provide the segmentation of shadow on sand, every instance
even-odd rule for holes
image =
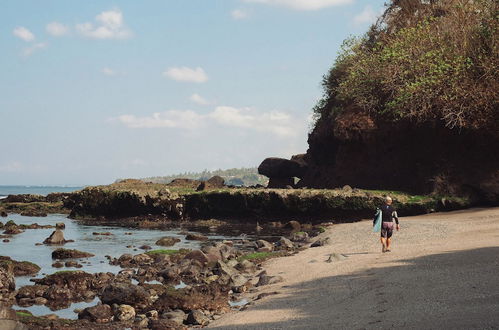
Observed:
[[[250,324],[216,327],[219,329],[403,329],[499,329],[499,247],[491,247],[432,255],[399,261],[396,266],[370,269],[366,271],[343,276],[335,276],[302,283],[298,286],[288,286],[296,293],[291,296],[282,297],[276,296],[270,301],[264,301],[250,308],[259,315],[268,315],[272,319],[279,320],[279,310],[290,310],[293,318],[278,322],[262,322],[257,318]],[[341,261],[331,263],[331,267],[341,267]]]

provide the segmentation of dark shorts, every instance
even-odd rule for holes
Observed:
[[[386,238],[391,238],[393,231],[394,226],[393,222],[382,222],[381,235],[381,237]]]

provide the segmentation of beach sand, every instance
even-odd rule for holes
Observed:
[[[372,220],[353,223],[333,225],[323,235],[331,237],[331,245],[307,249],[293,256],[269,260],[263,265],[269,275],[281,275],[285,281],[273,285],[261,287],[257,293],[277,291],[279,293],[256,301],[243,311],[229,313],[210,324],[209,328],[224,329],[459,329],[499,329],[499,208],[488,208],[432,214],[401,218],[401,230],[394,233],[392,252],[382,254],[379,233],[372,233]],[[339,253],[347,258],[329,263],[325,262],[331,253]]]

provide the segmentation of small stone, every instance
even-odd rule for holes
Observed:
[[[196,325],[207,325],[209,322],[209,320],[204,313],[198,310],[192,310],[188,315],[187,319],[187,323],[189,324]]]
[[[115,318],[120,321],[127,321],[135,318],[136,313],[134,308],[132,306],[123,304],[119,305],[115,313]]]

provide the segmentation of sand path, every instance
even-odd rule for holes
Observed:
[[[282,275],[284,282],[261,288],[258,293],[277,291],[278,295],[272,295],[256,301],[244,311],[230,313],[210,324],[210,328],[225,329],[382,329],[393,328],[416,329],[499,329],[499,208],[460,211],[401,218],[401,231],[394,234],[392,253],[382,253],[377,234],[371,231],[371,221],[334,225],[322,234],[330,237],[333,243],[328,246],[307,249],[294,256],[270,260],[264,264],[269,275]],[[324,262],[332,252],[343,254],[345,259],[328,263]]]

